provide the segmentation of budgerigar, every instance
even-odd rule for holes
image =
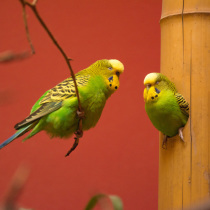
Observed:
[[[145,109],[151,121],[156,128],[164,134],[164,137],[162,146],[164,147],[168,137],[172,137],[179,134],[180,138],[184,141],[182,132],[183,128],[187,122],[189,115],[189,104],[180,93],[178,93],[175,86],[167,77],[160,73],[150,73],[145,77],[144,82],[145,87],[144,92]]]
[[[79,120],[77,115],[78,101],[76,96],[74,83],[72,77],[70,77],[57,85],[53,88],[45,92],[32,108],[30,115],[22,121],[14,126],[17,131],[15,134],[1,144],[0,145],[0,149],[27,132],[31,130],[30,134],[23,140],[26,140],[44,129],[51,137],[69,138],[77,129]],[[119,77],[124,70],[123,64],[119,61],[115,59],[108,60],[104,59],[103,60],[99,60],[87,68],[79,72],[75,75],[82,108],[85,114],[82,125],[83,130],[87,130],[95,126],[99,119],[107,99],[119,88]]]

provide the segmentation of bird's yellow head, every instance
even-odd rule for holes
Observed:
[[[160,90],[155,87],[159,82],[158,78],[158,74],[156,73],[151,73],[147,75],[144,80],[145,89],[144,90],[144,101],[148,103],[149,102],[156,102],[158,99],[158,95],[160,92]]]
[[[119,60],[113,59],[109,59],[111,60],[108,60],[109,65],[106,77],[106,81],[108,86],[108,89],[112,92],[116,91],[119,87],[120,83],[119,82],[119,78],[121,74],[121,72],[122,74],[124,70],[124,66]]]
[[[119,60],[113,59],[108,60],[106,59],[102,59],[104,60],[99,60],[94,63],[86,69],[82,71],[84,72],[84,71],[90,75],[103,77],[108,91],[108,95],[112,94],[115,91],[119,88],[119,78],[121,74],[122,74],[124,70],[124,66]]]
[[[152,102],[156,102],[165,90],[169,90],[175,93],[177,91],[174,85],[167,77],[160,73],[150,73],[145,77],[144,82],[145,87],[144,92],[144,101],[147,103]]]
[[[90,67],[94,74],[97,75],[103,76],[104,80],[105,78],[105,83],[107,84],[107,88],[109,91],[109,93],[113,93],[115,91],[119,88],[119,78],[121,74],[122,74],[124,70],[124,66],[119,60],[113,59],[108,60],[106,59],[102,59],[104,60],[99,60],[97,61],[92,65]]]
[[[167,86],[166,82],[168,81],[164,80],[167,78],[160,73],[150,73],[145,77],[144,82],[145,87],[144,92],[144,101],[147,103],[154,102],[158,101],[159,97],[162,93],[160,92]]]

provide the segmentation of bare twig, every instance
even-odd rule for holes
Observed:
[[[79,143],[79,138],[75,137],[75,141],[73,145],[70,150],[69,150],[65,156],[65,157],[69,156],[71,152],[75,150]]]
[[[82,125],[82,119],[85,117],[84,112],[77,111],[77,115],[79,116],[79,120],[78,129],[75,133],[76,137],[75,138],[74,137],[75,141],[73,145],[70,150],[69,150],[65,156],[65,157],[69,156],[71,152],[75,150],[79,143],[79,139],[83,136]]]
[[[32,55],[33,54],[35,54],[35,50],[31,40],[28,27],[26,13],[25,9],[25,5],[24,0],[20,0],[20,1],[22,5],[23,13],[23,17],[26,33],[27,39],[31,48]]]
[[[49,36],[53,42],[59,50],[63,56],[67,64],[71,74],[74,83],[76,94],[78,101],[78,113],[82,113],[82,115],[78,114],[79,120],[78,131],[77,129],[76,133],[82,133],[82,119],[84,115],[84,113],[82,109],[80,99],[77,85],[75,75],[71,66],[70,61],[73,60],[69,58],[61,47],[56,40],[51,32],[48,28],[43,20],[39,14],[36,8],[36,6],[37,0],[33,0],[33,2],[31,3],[25,0],[20,0],[21,4],[23,5],[24,13],[25,14],[25,7],[26,5],[30,7],[34,13],[38,20]],[[75,145],[76,143],[78,146],[79,140],[80,137],[82,136],[76,135],[75,140],[75,142],[71,149],[70,149],[66,156],[67,156],[71,153],[70,151],[72,151],[76,148]],[[30,42],[30,38],[28,31],[27,23],[26,18],[26,14],[25,16],[24,14],[24,19],[25,25],[27,29],[26,30],[27,35],[29,38],[29,44]]]

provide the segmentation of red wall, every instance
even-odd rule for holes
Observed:
[[[38,10],[58,41],[73,60],[72,65],[75,72],[87,67],[98,59],[113,58],[122,61],[126,69],[120,79],[121,85],[119,89],[108,101],[99,122],[95,128],[85,132],[78,147],[68,158],[63,157],[73,143],[73,138],[66,140],[55,139],[51,140],[43,131],[23,144],[20,138],[0,151],[0,200],[1,200],[15,171],[22,162],[27,163],[31,170],[30,176],[25,188],[18,202],[21,206],[33,208],[37,210],[78,209],[83,209],[90,197],[99,192],[118,195],[122,198],[125,208],[135,210],[143,209],[152,210],[157,209],[158,189],[158,133],[150,122],[144,110],[143,91],[143,79],[148,72],[159,72],[160,60],[160,30],[159,21],[161,13],[161,0],[132,0],[128,1],[122,0],[60,1],[62,2],[47,0],[38,2]],[[31,11],[27,7],[29,28],[36,52],[34,56],[24,60],[0,65],[0,107],[1,143],[14,133],[13,126],[26,117],[35,101],[46,91],[69,76],[68,68],[62,57],[36,19]],[[1,29],[0,38],[0,51],[11,50],[21,52],[30,49],[27,41],[22,18],[22,10],[19,1],[5,0],[1,1],[0,14]]]

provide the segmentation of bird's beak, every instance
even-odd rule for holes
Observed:
[[[119,87],[120,83],[119,85],[119,79],[117,75],[112,75],[114,76],[109,77],[107,81],[109,89],[113,91],[116,91]]]
[[[148,92],[145,87],[144,93],[145,92],[146,89],[147,92],[146,94],[144,94],[144,98],[145,102],[154,101],[156,101],[157,97],[158,99],[158,94],[161,92],[156,88],[153,86],[149,88],[151,89],[148,90]],[[158,91],[159,93],[157,93]]]

